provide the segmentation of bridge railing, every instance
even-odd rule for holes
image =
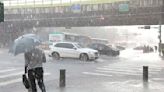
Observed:
[[[129,15],[136,15],[153,14],[157,13],[155,14],[161,13],[161,4],[159,4],[159,2],[151,6],[145,6],[143,5],[142,7],[142,2],[137,2],[139,1],[137,0],[130,0],[130,2],[128,1],[119,2],[111,3],[93,4],[84,4],[79,7],[81,7],[79,11],[78,12],[74,12],[71,8],[73,6],[64,6],[46,7],[40,7],[22,8],[16,8],[10,9],[12,8],[6,8],[5,11],[5,20],[8,21],[12,21],[17,20],[15,21],[30,20],[35,20],[56,19],[54,18],[63,19],[67,19],[83,17],[96,17],[101,18],[105,17],[114,16]],[[129,6],[129,11],[124,12],[120,12],[119,9],[119,5],[121,4],[128,4]],[[141,1],[145,1],[143,0]],[[157,0],[159,1],[161,0]],[[147,4],[149,5],[149,3]],[[158,4],[160,5],[157,5]]]

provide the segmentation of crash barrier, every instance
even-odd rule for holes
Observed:
[[[66,83],[65,78],[65,74],[66,70],[65,69],[61,69],[60,72],[60,77],[59,86],[61,87],[65,87],[65,81]]]
[[[148,82],[148,66],[143,66],[143,82]]]

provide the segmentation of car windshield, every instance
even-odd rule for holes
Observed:
[[[74,45],[78,48],[83,48],[83,46],[77,43],[77,44]]]

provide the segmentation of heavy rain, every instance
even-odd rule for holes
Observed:
[[[0,90],[3,92],[163,92],[164,88],[164,25],[163,27],[164,19],[164,0],[1,0],[0,3]]]

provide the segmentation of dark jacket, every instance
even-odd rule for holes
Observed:
[[[24,54],[25,60],[25,72],[27,72],[27,70],[33,69],[38,67],[42,67],[42,63],[45,63],[46,62],[46,58],[45,54],[41,49],[35,48],[31,50],[32,51],[27,52]]]

